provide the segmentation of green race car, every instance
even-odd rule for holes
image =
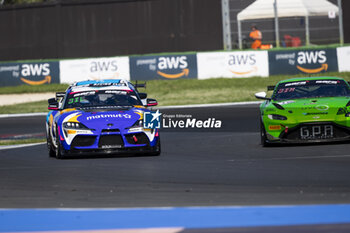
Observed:
[[[272,143],[289,143],[318,142],[335,141],[350,140],[350,86],[344,79],[333,77],[309,77],[305,78],[297,78],[280,81],[276,86],[269,86],[267,90],[274,90],[270,99],[265,92],[260,92],[255,94],[256,98],[266,100],[260,105],[261,137],[261,143],[264,147]]]

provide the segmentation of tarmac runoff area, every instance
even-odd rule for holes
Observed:
[[[115,156],[76,158],[59,161],[48,156],[46,144],[4,150],[0,151],[0,205],[0,232],[65,233],[91,233],[91,230],[103,233],[128,233],[155,232],[154,228],[170,233],[231,233],[235,232],[258,233],[275,233],[300,232],[307,233],[350,232],[350,186],[350,157],[347,143],[288,146],[262,148],[259,143],[259,111],[258,104],[247,106],[228,106],[161,110],[168,115],[180,114],[206,118],[208,116],[222,120],[224,128],[219,131],[162,132],[162,155],[157,157],[141,156]],[[5,139],[13,134],[28,134],[44,132],[45,115],[37,116],[8,117],[0,119],[0,128]]]
[[[50,92],[46,93],[33,93],[13,94],[1,94],[0,97],[0,106],[3,106],[17,104],[31,102],[47,100],[47,99],[55,97],[55,93],[53,92]]]
[[[0,95],[0,106],[3,106],[23,103],[27,103],[46,100],[55,96],[55,92],[50,92],[46,93],[35,93],[13,94],[4,94]],[[40,133],[40,135],[33,134],[29,134],[7,135],[0,135],[0,140],[12,139],[13,140],[23,139],[34,138],[44,138],[45,134],[44,133]],[[0,146],[0,150],[18,148],[30,146],[34,146],[43,143],[29,143],[31,144],[12,145],[8,145]],[[14,116],[17,114],[12,114],[10,115]],[[20,114],[18,115],[22,115],[24,114]],[[32,115],[34,114],[29,114]]]

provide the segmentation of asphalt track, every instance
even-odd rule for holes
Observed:
[[[219,130],[166,130],[161,133],[162,145],[162,153],[160,157],[124,156],[88,157],[63,160],[49,159],[45,145],[6,150],[0,150],[0,208],[92,208],[188,206],[277,205],[350,203],[350,146],[346,143],[293,146],[282,146],[263,148],[259,145],[258,120],[258,105],[184,109],[163,109],[162,114],[190,114],[199,118],[214,117],[223,121],[223,128]],[[0,135],[44,132],[45,117],[32,117],[0,118]],[[345,225],[344,233],[350,229],[349,225]]]

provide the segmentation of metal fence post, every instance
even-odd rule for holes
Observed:
[[[309,22],[309,18],[308,14],[305,18],[305,23],[306,39],[306,46],[309,46],[310,44],[310,37]]]
[[[342,4],[342,0],[338,0],[338,12],[339,24],[339,28],[340,44],[343,45],[344,43],[344,38],[343,23],[343,19]]]
[[[277,4],[277,0],[274,0],[274,8],[275,24],[275,31],[276,43],[276,47],[279,48],[280,46],[280,42],[279,27],[278,11]]]
[[[242,35],[241,24],[241,20],[240,22],[237,18],[238,33],[238,43],[239,49],[242,49],[243,45],[242,47]]]
[[[222,10],[222,18],[223,32],[223,36],[224,50],[230,50],[232,49],[231,32],[230,17],[229,0],[221,0]]]

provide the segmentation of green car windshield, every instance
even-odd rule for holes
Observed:
[[[277,101],[284,100],[306,98],[312,98],[329,97],[350,96],[350,90],[348,85],[345,81],[341,80],[307,80],[303,81],[299,81],[280,83],[276,89],[272,98],[272,99]]]

